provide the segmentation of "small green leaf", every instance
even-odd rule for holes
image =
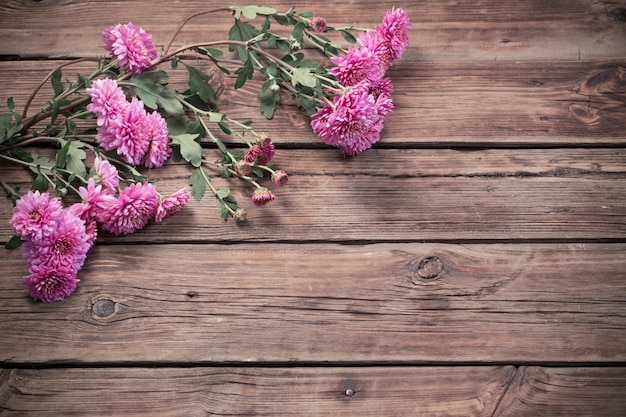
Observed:
[[[235,72],[238,76],[233,88],[237,89],[243,87],[243,86],[247,80],[252,78],[254,71],[252,61],[253,60],[249,59],[244,62],[244,65],[236,70]]]
[[[292,77],[291,82],[294,87],[297,84],[301,84],[302,86],[314,88],[316,85],[316,78],[311,72],[309,68],[303,67],[305,68],[295,68],[292,72]]]
[[[173,145],[179,146],[181,156],[194,167],[200,167],[202,160],[202,148],[196,140],[199,136],[198,134],[193,134],[183,133],[176,135],[170,135]]]
[[[195,93],[203,100],[210,103],[215,104],[216,102],[215,95],[214,91],[212,87],[209,83],[210,79],[209,75],[198,69],[183,62],[188,71],[188,84],[190,88],[191,93]]]
[[[61,82],[61,78],[62,74],[60,69],[55,70],[50,78],[54,93],[54,97],[56,97],[60,95],[63,91],[63,87]]]
[[[10,112],[13,113],[14,113],[15,109],[15,106],[13,97],[9,97],[7,100],[7,106]]]
[[[209,112],[209,118],[210,122],[215,123],[217,123],[222,122],[225,116],[224,114],[217,112]]]
[[[339,32],[344,39],[349,43],[351,44],[355,44],[357,40],[356,39],[354,36],[347,31],[343,30],[339,30]]]
[[[221,188],[216,190],[216,195],[221,201],[230,195],[230,189],[228,188]]]
[[[231,6],[232,13],[235,19],[240,19],[241,15],[248,19],[255,19],[257,14],[266,15],[272,15],[276,13],[275,9],[271,7],[261,6],[256,6],[245,6],[241,7],[235,6]]]
[[[20,247],[24,242],[17,235],[13,235],[6,243],[4,246],[6,250],[12,250]]]
[[[33,182],[31,186],[31,190],[36,191],[45,192],[48,190],[49,184],[46,177],[40,172],[39,172],[36,178]]]
[[[259,102],[259,109],[264,115],[268,120],[273,118],[274,113],[276,105],[280,97],[275,93],[271,91],[270,87],[275,84],[273,80],[268,80],[263,84],[262,88],[257,97]]]
[[[206,192],[206,185],[205,180],[200,168],[198,168],[191,175],[189,180],[189,184],[192,188],[191,193],[195,200],[198,201],[202,199]]]

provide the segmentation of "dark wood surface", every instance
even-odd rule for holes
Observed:
[[[182,212],[132,235],[116,238],[102,232],[81,273],[77,292],[58,304],[33,303],[21,281],[28,270],[18,251],[0,250],[0,415],[234,416],[621,416],[626,414],[626,1],[429,1],[400,3],[369,1],[302,1],[297,9],[332,14],[329,18],[372,28],[392,5],[406,8],[412,21],[410,47],[389,73],[394,83],[394,112],[388,117],[382,139],[374,148],[349,160],[322,144],[310,130],[308,117],[286,95],[280,102],[274,120],[266,122],[254,103],[255,80],[236,92],[229,77],[213,71],[222,112],[253,120],[273,137],[277,147],[276,162],[290,173],[290,182],[269,206],[254,209],[245,185],[229,184],[250,215],[243,225],[219,220],[219,207],[210,197],[189,204]],[[131,21],[150,33],[161,48],[185,15],[224,4],[212,1],[20,1],[0,3],[0,104],[11,95],[19,108],[49,70],[74,58],[98,55],[102,28]],[[231,23],[211,14],[190,24],[176,42],[224,38]],[[185,184],[190,168],[173,163],[149,173],[163,191],[174,191]],[[29,187],[30,173],[1,161],[0,178],[13,186]],[[11,206],[7,200],[0,207],[0,242],[10,238]],[[63,71],[85,71],[91,64],[82,62]],[[270,5],[285,10],[293,3],[277,0]],[[45,102],[45,90],[32,106],[33,112]],[[173,72],[172,84],[183,83],[183,73]],[[213,159],[216,150],[207,147],[205,155]]]

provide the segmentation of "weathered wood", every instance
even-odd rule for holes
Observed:
[[[493,0],[481,2],[480,6],[447,1],[430,0],[403,4],[413,23],[410,39],[411,45],[405,56],[407,61],[442,60],[553,60],[605,59],[626,55],[626,45],[623,24],[626,2],[579,0],[504,2]],[[139,1],[115,2],[83,1],[68,2],[7,1],[0,5],[0,38],[11,40],[0,47],[0,55],[27,57],[49,57],[90,56],[101,49],[100,31],[110,25],[131,21],[152,34],[158,47],[163,46],[170,38],[179,22],[185,17],[195,12],[230,5],[224,2],[186,1],[172,6],[171,2]],[[392,1],[379,1],[368,0],[355,3],[351,1],[333,1],[331,16],[327,5],[319,2],[307,1],[298,3],[298,11],[310,10],[328,18],[331,25],[354,23],[359,27],[372,27],[381,22],[384,11],[398,5]],[[200,38],[221,39],[226,36],[231,25],[228,15],[215,14],[192,21],[179,38],[180,43],[190,43]],[[271,2],[276,9],[287,11],[293,2],[281,0]]]
[[[18,251],[0,253],[3,275],[0,279],[0,332],[3,336],[0,361],[11,364],[220,363],[414,363],[498,363],[555,364],[616,363],[626,361],[626,301],[625,244],[525,244],[453,245],[431,244],[322,245],[285,244],[179,245],[96,246],[81,273],[77,291],[63,302],[49,305],[31,302],[20,278],[27,270]]]
[[[626,399],[623,394],[626,390],[626,368],[562,368],[520,367],[517,372],[505,395],[493,416],[515,416],[540,414],[544,416],[558,415],[575,416],[621,416],[626,408]]]
[[[237,225],[219,219],[219,204],[209,194],[200,202],[192,201],[182,213],[171,217],[161,224],[150,224],[141,232],[114,239],[121,242],[160,241],[296,241],[396,241],[500,239],[621,239],[626,236],[626,177],[622,161],[626,152],[622,149],[521,150],[460,151],[442,150],[386,150],[371,150],[357,158],[344,160],[336,150],[278,151],[275,162],[292,173],[287,186],[274,190],[279,198],[262,208],[254,207],[250,199],[251,189],[238,181],[223,182],[219,177],[215,179],[216,185],[228,185],[249,214],[246,224]],[[192,169],[178,163],[148,173],[163,192],[172,192],[185,186]],[[32,178],[30,172],[5,165],[0,169],[3,181],[26,190]],[[12,206],[6,202],[0,205],[0,223],[8,224]],[[12,232],[8,226],[1,228],[0,239],[7,240]],[[207,160],[217,159],[217,154],[207,149]],[[106,234],[101,234],[102,241],[110,241]]]
[[[515,367],[475,367],[453,368],[448,367],[338,368],[163,368],[159,369],[139,368],[26,370],[20,369],[0,371],[0,410],[16,416],[39,416],[51,411],[56,415],[107,416],[151,416],[160,417],[213,415],[256,416],[352,416],[375,415],[412,416],[416,415],[477,416],[491,416],[515,372]],[[600,396],[589,400],[590,405],[607,398]]]
[[[388,71],[396,90],[392,95],[396,108],[387,118],[380,147],[399,146],[519,146],[624,145],[623,127],[626,123],[626,113],[618,111],[626,101],[626,63],[617,61],[571,62],[513,62],[454,62],[400,63]],[[295,105],[289,94],[283,94],[273,121],[266,121],[258,110],[255,100],[260,81],[253,81],[240,90],[233,90],[234,79],[224,75],[207,64],[200,63],[195,65],[213,75],[212,85],[219,93],[218,98],[221,111],[236,119],[254,121],[257,129],[272,134],[280,146],[322,146],[319,138],[311,132],[309,116]],[[13,97],[18,110],[24,106],[31,92],[56,65],[68,62],[9,61],[0,63],[0,79],[12,80],[3,89],[0,98],[3,107],[8,97]],[[95,63],[82,63],[62,69],[65,78],[74,80],[77,72],[87,74],[93,70]],[[51,89],[47,84],[30,107],[29,115],[35,114],[51,96]],[[184,90],[186,86],[186,70],[170,71],[172,86]]]

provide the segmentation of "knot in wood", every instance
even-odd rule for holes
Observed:
[[[115,302],[107,299],[99,300],[92,306],[93,313],[98,317],[102,318],[110,316],[115,313]]]
[[[418,265],[417,270],[417,274],[421,279],[430,280],[436,279],[443,271],[443,261],[439,257],[435,256],[431,256],[423,259]]]

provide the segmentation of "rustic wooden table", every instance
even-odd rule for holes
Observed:
[[[254,416],[532,416],[620,416],[626,414],[626,0],[439,1],[363,1],[302,1],[297,8],[371,28],[393,4],[407,10],[412,22],[409,49],[389,72],[394,84],[395,111],[388,117],[381,142],[360,156],[344,159],[337,150],[324,146],[310,130],[308,117],[287,98],[279,104],[274,121],[266,122],[254,103],[254,84],[235,91],[228,76],[216,77],[224,113],[251,119],[274,137],[277,163],[290,172],[290,182],[267,207],[253,208],[244,186],[232,189],[248,210],[249,220],[241,225],[219,219],[219,206],[210,198],[190,203],[183,212],[121,239],[103,233],[90,253],[75,294],[54,305],[33,302],[21,282],[28,270],[18,251],[0,250],[0,414],[10,416],[112,415],[187,416],[215,415]],[[19,107],[47,72],[69,59],[101,55],[100,31],[109,25],[131,21],[144,28],[161,48],[185,15],[222,4],[216,1],[13,1],[0,3],[0,102],[12,96]],[[229,20],[210,15],[190,23],[177,40],[181,45],[210,35],[220,40],[228,32]],[[184,164],[170,164],[149,174],[164,190],[175,191],[191,172]],[[29,187],[30,173],[1,161],[0,178],[12,186]],[[11,207],[8,201],[0,205],[0,241],[9,240]],[[286,10],[292,2],[279,0],[267,5]],[[89,62],[71,68],[86,71]]]

